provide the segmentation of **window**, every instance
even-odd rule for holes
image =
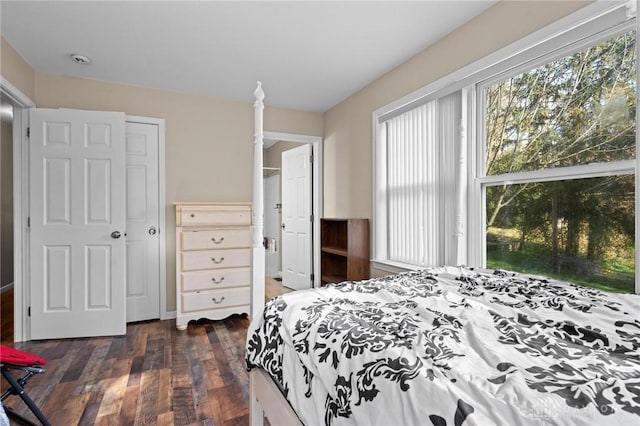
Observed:
[[[379,198],[385,204],[387,221],[385,250],[388,261],[400,265],[433,266],[445,263],[451,242],[447,240],[448,230],[455,225],[445,212],[451,210],[454,202],[456,177],[455,170],[449,167],[459,149],[460,135],[461,91],[452,94],[436,97],[397,115],[383,117],[380,127],[386,156],[384,182],[385,195]]]
[[[635,181],[633,165],[626,162],[636,157],[636,68],[635,31],[629,31],[484,87],[485,141],[484,155],[486,175],[497,177],[485,185],[486,266],[547,275],[613,291],[633,291],[635,284]]]
[[[502,268],[557,277],[608,290],[629,292],[640,289],[635,272],[636,242],[635,236],[636,188],[636,66],[635,1],[628,4],[597,2],[551,26],[374,112],[374,266],[392,271],[432,265],[461,264]]]

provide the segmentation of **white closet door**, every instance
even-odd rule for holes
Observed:
[[[65,338],[125,334],[125,207],[124,178],[125,174],[124,137],[125,115],[121,113],[68,110],[32,109],[30,113],[30,247],[31,339]]]
[[[160,318],[159,287],[160,283],[159,272],[159,209],[158,170],[159,130],[157,125],[144,123],[126,122],[126,232],[127,276],[126,295],[126,322],[132,322]]]
[[[312,173],[311,160],[312,146],[308,143],[299,147],[283,152],[281,173],[282,177],[282,215],[283,219],[282,244],[282,255],[283,285],[296,290],[311,288],[312,229],[311,214]]]

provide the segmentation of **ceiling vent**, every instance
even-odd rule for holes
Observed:
[[[91,63],[91,59],[89,57],[82,55],[77,54],[73,54],[72,53],[71,58],[75,63],[83,65],[87,65]]]

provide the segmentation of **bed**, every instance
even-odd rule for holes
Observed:
[[[247,336],[247,366],[250,371],[250,414],[252,426],[262,425],[264,412],[272,425],[445,425],[640,424],[640,296],[613,294],[540,277],[528,276],[512,272],[455,267],[433,268],[359,282],[347,282],[325,288],[300,291],[277,297],[264,306],[264,250],[262,243],[262,112],[264,95],[259,83],[255,93],[256,126],[254,158],[252,323]]]
[[[291,293],[271,300],[249,334],[247,345],[247,366],[264,370],[283,393],[303,424],[421,425],[500,424],[640,424],[640,323],[637,319],[640,308],[639,296],[612,294],[557,281],[509,272],[452,267],[428,269],[360,282],[348,282],[325,288]]]

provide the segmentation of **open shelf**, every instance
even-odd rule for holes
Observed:
[[[347,256],[349,251],[345,248],[335,247],[324,246],[321,248],[322,252],[338,255],[343,256]]]
[[[370,253],[369,238],[369,226],[368,219],[335,219],[323,218],[321,222],[321,275],[322,285],[329,283],[337,283],[348,280],[352,281],[363,280],[369,278],[369,257]]]

